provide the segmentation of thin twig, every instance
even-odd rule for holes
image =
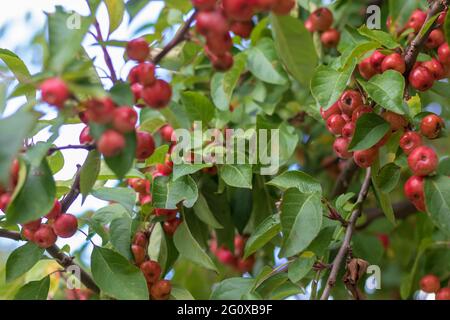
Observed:
[[[61,202],[62,212],[67,212],[70,207],[75,201],[79,195],[80,193],[80,186],[81,170],[81,166],[77,164],[77,171],[75,177],[74,182],[71,187],[70,191],[66,195]]]
[[[111,82],[116,83],[118,79],[113,65],[111,57],[104,42],[100,26],[97,20],[95,20],[94,25],[95,28],[97,33],[95,36],[96,39],[99,43],[102,49],[104,57],[105,62],[110,72]]]
[[[189,30],[191,26],[195,19],[197,13],[195,11],[182,26],[177,32],[175,36],[152,60],[152,61],[155,65],[159,63],[169,52],[179,44],[188,39],[187,36]]]
[[[360,192],[358,196],[357,204],[357,208],[353,212],[348,222],[344,239],[336,256],[332,264],[331,271],[324,290],[321,297],[321,300],[328,300],[332,288],[334,287],[338,273],[341,267],[342,263],[346,256],[350,247],[351,240],[353,235],[356,223],[362,212],[363,204],[368,194],[371,183],[371,168],[367,169],[365,178]]]
[[[71,266],[76,266],[80,271],[80,276],[79,280],[88,288],[94,292],[98,294],[100,290],[91,277],[82,267],[75,263],[71,257],[62,252],[58,246],[54,245],[46,249],[47,253],[52,257],[65,269]],[[0,229],[0,238],[5,238],[17,241],[25,240],[21,237],[20,233],[7,230],[3,229]]]
[[[88,144],[84,145],[70,145],[58,147],[54,147],[49,149],[48,154],[49,156],[58,151],[64,150],[75,149],[81,149],[89,151],[93,150],[97,147],[96,146],[91,144]]]

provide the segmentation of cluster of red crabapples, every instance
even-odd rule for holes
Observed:
[[[260,12],[264,12],[271,11],[279,15],[287,15],[295,7],[295,0],[224,0],[220,1],[214,0],[191,0],[193,6],[197,9],[198,13],[196,17],[196,29],[198,33],[205,37],[206,43],[204,47],[205,53],[215,69],[219,71],[224,71],[228,70],[232,67],[234,62],[232,52],[233,42],[230,35],[230,31],[243,38],[249,38],[254,26],[252,19],[254,15]]]
[[[42,248],[48,248],[55,244],[58,237],[65,238],[70,238],[75,234],[78,228],[78,220],[74,215],[66,213],[62,213],[62,207],[59,200],[55,199],[53,207],[50,212],[45,215],[46,223],[43,223],[42,218],[27,223],[22,226],[22,234],[24,238],[35,243]]]
[[[246,242],[248,237],[237,234],[234,239],[234,253],[228,248],[224,245],[218,247],[217,240],[213,237],[210,242],[210,251],[217,257],[218,261],[225,265],[227,265],[231,267],[238,272],[242,273],[251,272],[255,263],[255,257],[256,256],[252,255],[247,258],[244,258],[244,251]]]
[[[312,13],[305,22],[305,26],[308,31],[312,33],[317,32],[321,32],[320,36],[321,42],[325,48],[335,48],[339,44],[340,38],[340,32],[336,29],[331,27],[334,20],[333,13],[327,8],[319,8]]]
[[[149,293],[149,297],[153,300],[165,300],[169,299],[171,291],[171,283],[167,280],[161,280],[162,270],[160,264],[156,261],[150,260],[147,254],[147,250],[149,242],[149,236],[146,232],[138,231],[135,235],[133,240],[131,249],[134,257],[135,263],[138,266],[145,277]]]
[[[445,287],[441,288],[441,285],[440,280],[437,276],[432,274],[428,274],[428,275],[423,276],[420,281],[420,286],[421,290],[427,293],[433,293],[437,294],[435,296],[436,300],[450,300],[450,287]]]
[[[444,24],[447,12],[443,12],[437,19],[437,27],[432,30],[425,44],[425,52],[431,56],[431,60],[423,61],[417,61],[414,65],[408,76],[409,84],[415,89],[422,92],[430,89],[434,83],[449,76],[450,68],[450,49],[448,44],[445,40],[445,36],[442,27]],[[371,56],[364,59],[358,66],[361,76],[367,80],[378,74],[382,73],[387,70],[395,70],[404,75],[407,70],[404,57],[398,52],[391,52],[384,50],[377,50]],[[427,17],[427,13],[419,9],[413,12],[404,28],[401,31],[408,30],[412,30],[411,36],[417,34],[421,29]]]
[[[19,161],[16,158],[11,165],[10,170],[8,186],[2,186],[0,183],[0,210],[5,212],[11,201],[13,192],[17,185],[19,177],[20,165]]]

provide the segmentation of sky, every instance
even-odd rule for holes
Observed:
[[[6,24],[10,24],[7,30],[0,38],[0,48],[8,49],[18,54],[29,68],[32,74],[40,71],[40,65],[35,63],[34,50],[27,50],[27,45],[35,32],[43,27],[46,21],[45,12],[54,12],[55,6],[62,5],[66,10],[75,12],[86,16],[89,12],[86,2],[82,0],[15,0],[8,2],[8,9],[3,11],[0,17],[0,29]],[[158,15],[162,7],[162,2],[151,2],[128,26],[128,18],[126,17],[119,28],[111,35],[111,39],[120,40],[127,40],[140,35],[133,33],[138,27],[155,19]],[[88,153],[83,150],[64,150],[65,165],[61,171],[55,175],[55,180],[68,180],[74,176],[77,164],[82,164]],[[73,144],[79,144],[78,137],[84,125],[66,125],[60,131],[60,137],[54,142],[58,146]],[[95,210],[106,205],[108,203],[89,196],[81,206],[81,196],[71,207],[69,213],[77,215],[89,210]],[[123,48],[110,48],[109,51],[115,66],[116,70],[124,79],[132,65],[124,65]],[[83,44],[90,57],[97,57],[96,64],[99,68],[107,69],[99,46],[92,46],[93,38],[88,35]],[[69,239],[59,239],[56,245],[63,246],[68,243],[71,247],[77,247],[85,242],[85,236],[79,231],[75,236]],[[103,4],[99,8],[97,17],[104,34],[108,31],[108,14],[106,8]],[[11,115],[25,102],[24,98],[17,98],[9,101],[3,116]],[[0,239],[0,253],[14,249],[18,244],[10,240]],[[47,119],[55,118],[56,114],[52,108],[41,107],[40,110],[45,110]],[[49,136],[48,132],[44,131],[35,136],[34,141],[46,141]],[[92,240],[98,244],[101,244],[99,237]],[[109,80],[105,81],[105,86],[110,86]],[[86,252],[85,257],[89,256],[90,248]]]

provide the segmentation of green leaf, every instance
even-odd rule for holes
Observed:
[[[112,222],[114,219],[122,217],[126,215],[128,215],[127,210],[120,204],[115,203],[101,208],[94,213],[92,217],[93,220],[97,221],[103,225],[106,225]]]
[[[16,249],[10,254],[6,263],[6,282],[10,282],[16,279],[27,272],[40,260],[44,252],[44,249],[40,248],[32,242],[29,242],[24,245]]]
[[[135,160],[136,140],[136,135],[134,131],[125,135],[126,142],[126,146],[124,150],[122,150],[120,154],[116,156],[112,157],[105,157],[105,161],[111,170],[116,174],[117,178],[122,179],[131,169]]]
[[[89,152],[86,160],[81,169],[80,176],[80,190],[83,197],[83,202],[91,191],[97,180],[97,178],[100,172],[101,164],[101,158],[100,154],[97,150],[93,150]]]
[[[309,246],[321,230],[323,211],[319,193],[307,194],[302,193],[297,189],[292,188],[287,190],[284,194],[281,209],[281,221],[283,236],[283,244],[281,249],[280,256],[289,257],[299,253]]]
[[[175,181],[169,181],[169,178],[165,177],[158,177],[153,181],[152,186],[153,204],[155,208],[177,209],[177,203],[183,202],[184,206],[191,208],[198,199],[198,189],[194,180],[189,176],[184,176]]]
[[[0,145],[2,146],[0,149],[0,184],[5,185],[9,182],[10,167],[13,160],[23,145],[23,141],[30,133],[33,129],[37,121],[38,117],[36,113],[20,110],[6,118],[0,119]]]
[[[215,73],[211,80],[211,93],[213,101],[217,108],[223,111],[229,110],[231,99],[236,86],[241,75],[245,69],[247,58],[245,53],[240,53],[234,57],[234,64],[232,68],[228,71],[224,73],[219,72]]]
[[[178,300],[195,300],[195,299],[192,295],[187,289],[180,287],[176,286],[172,286],[171,295],[171,299]]]
[[[182,257],[206,268],[217,272],[217,269],[211,259],[204,250],[195,239],[192,234],[188,227],[186,222],[182,222],[179,226],[176,231],[173,238],[175,246],[179,252]]]
[[[213,166],[210,164],[197,164],[183,163],[181,164],[174,164],[173,171],[173,180],[176,180],[184,176],[193,174],[205,168],[209,168]]]
[[[163,145],[159,147],[158,147],[151,156],[151,157],[146,160],[146,165],[149,166],[158,164],[162,164],[165,162],[166,158],[166,156],[169,150],[169,146],[167,145]]]
[[[261,248],[270,241],[278,234],[279,234],[281,230],[280,217],[279,215],[271,215],[264,220],[260,225],[258,225],[247,241],[245,248],[245,253],[244,257],[246,258],[248,257]]]
[[[406,113],[403,107],[403,98],[405,86],[405,80],[402,74],[393,70],[388,70],[382,74],[374,76],[367,82],[360,80],[358,81],[371,98],[378,104],[386,109],[402,115]]]
[[[159,223],[155,225],[150,237],[147,250],[148,255],[150,259],[159,262],[162,270],[164,270],[167,268],[168,250],[168,245],[165,237],[165,233],[163,229]]]
[[[218,229],[222,229],[223,227],[217,220],[214,216],[210,209],[206,200],[203,195],[199,193],[197,201],[193,206],[194,212],[199,219],[205,223],[213,228]]]
[[[374,113],[365,113],[357,120],[356,125],[355,132],[353,137],[349,146],[349,151],[367,150],[375,145],[387,134],[390,129],[390,125],[383,118],[378,115]]]
[[[338,71],[329,66],[322,65],[317,68],[311,81],[311,90],[314,97],[319,104],[326,110],[330,108],[340,97],[343,91],[344,91],[356,65],[356,60],[354,59],[344,70]]]
[[[104,0],[108,12],[110,25],[109,26],[109,34],[112,34],[120,25],[123,20],[125,11],[125,5],[123,0]]]
[[[372,180],[372,188],[378,203],[383,212],[388,220],[394,225],[396,224],[395,214],[392,205],[390,198],[388,193],[383,193],[378,186],[377,181],[377,173],[380,168],[380,162],[378,158],[372,166],[371,178]]]
[[[247,188],[252,189],[252,165],[223,165],[220,169],[220,176],[224,181],[227,185],[240,188]]]
[[[95,247],[91,256],[91,266],[93,278],[96,283],[104,293],[120,300],[148,300],[149,296],[146,281],[140,269],[131,264],[121,255],[109,249],[99,247]]]
[[[384,47],[388,48],[389,49],[395,49],[401,46],[400,45],[400,44],[396,42],[392,35],[386,32],[380,30],[370,29],[365,25],[362,25],[358,30],[358,31],[361,35],[365,36],[370,39],[374,40],[378,42]]]
[[[52,173],[45,158],[38,167],[33,167],[28,165],[29,169],[27,173],[27,178],[22,188],[7,209],[7,221],[13,224],[30,222],[46,215],[50,211],[53,206],[56,193],[56,188]]]
[[[448,43],[450,43],[450,19],[448,15],[446,15],[445,23],[444,24],[443,28],[445,35],[447,44]]]
[[[215,108],[211,101],[204,95],[198,92],[188,91],[181,93],[181,98],[182,102],[186,109],[189,118],[192,122],[197,121],[201,121],[205,127],[213,118],[215,113]]]
[[[318,59],[312,37],[301,20],[290,16],[280,16],[271,14],[270,18],[273,36],[278,54],[287,69],[295,79],[303,85],[308,86],[314,73],[314,69],[318,61]]]
[[[26,284],[22,287],[20,289],[15,296],[13,300],[46,300],[48,295],[50,284],[50,277],[46,275],[42,280],[36,281],[32,281]]]
[[[381,169],[376,178],[378,187],[379,187],[381,191],[385,193],[389,193],[393,191],[397,185],[399,181],[401,174],[401,168],[394,164],[395,163],[390,163],[381,168]]]
[[[265,82],[277,85],[285,85],[287,82],[287,78],[277,59],[277,55],[275,49],[274,44],[272,40],[268,38],[264,38],[254,47],[248,51],[248,59],[247,66],[254,76],[264,82]]]
[[[450,177],[446,176],[438,176],[433,178],[427,178],[425,184],[425,192],[426,206],[432,220],[436,226],[447,234],[450,234]]]
[[[314,264],[316,260],[314,253],[310,252],[305,252],[291,264],[289,265],[288,272],[288,276],[291,281],[295,283],[300,281],[301,280],[311,271]]]
[[[48,64],[49,68],[55,72],[61,73],[69,63],[75,59],[76,53],[82,50],[81,44],[89,28],[92,21],[91,18],[87,18],[77,14],[72,14],[64,12],[62,6],[57,6],[55,13],[48,14],[49,59]]]
[[[245,295],[249,294],[252,290],[255,280],[250,278],[229,278],[219,283],[214,289],[211,295],[210,300],[241,300]]]
[[[282,190],[286,190],[292,188],[297,188],[300,192],[305,193],[311,193],[322,192],[321,186],[318,180],[301,171],[286,171],[272,180],[267,183],[268,184],[276,187]]]
[[[136,194],[132,189],[120,187],[110,188],[105,187],[101,187],[92,191],[92,195],[97,198],[105,201],[109,201],[116,202],[122,205],[130,214],[133,212],[133,208],[135,204],[136,198]]]
[[[26,96],[28,100],[34,100],[36,95],[35,90],[31,84],[29,84],[29,80],[31,76],[29,71],[27,67],[23,61],[16,54],[9,50],[0,48],[0,58],[11,71],[20,83],[25,86],[24,91],[30,93]],[[0,110],[4,109],[0,107]]]
[[[450,176],[450,157],[447,156],[447,157],[442,158],[439,163],[438,172],[439,175],[443,175]]]
[[[111,221],[110,228],[110,240],[113,246],[116,250],[118,252],[123,256],[129,260],[131,260],[132,256],[130,251],[131,245],[132,220],[130,216],[126,215],[115,219]]]
[[[64,157],[61,151],[55,151],[51,156],[47,157],[47,160],[51,170],[53,174],[55,174],[59,172],[63,169],[65,161],[64,162]]]
[[[134,96],[129,83],[121,82],[119,82],[114,85],[110,90],[111,99],[117,104],[120,106],[133,106],[134,104]]]

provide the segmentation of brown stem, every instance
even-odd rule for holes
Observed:
[[[324,290],[321,297],[321,300],[328,300],[332,289],[336,283],[336,279],[342,263],[346,256],[350,247],[351,240],[354,232],[356,223],[362,212],[363,204],[368,194],[371,182],[371,168],[367,169],[365,178],[360,192],[358,196],[357,204],[357,208],[352,213],[347,226],[344,238],[337,255],[333,261],[331,271]]]
[[[49,149],[48,154],[49,156],[58,151],[64,150],[75,149],[83,149],[89,151],[93,150],[97,147],[94,145],[69,145],[65,146],[59,147],[54,147]]]
[[[190,28],[195,19],[197,13],[195,11],[178,31],[174,38],[164,47],[160,53],[153,58],[153,62],[155,65],[159,63],[171,50],[179,44],[187,39],[187,35]]]
[[[420,52],[427,40],[435,25],[436,25],[436,20],[426,31],[425,29],[430,20],[439,13],[444,11],[448,5],[449,1],[447,0],[434,0],[431,4],[429,11],[428,11],[426,20],[421,29],[405,51],[404,55],[406,66],[406,70],[405,75],[406,81],[408,81],[408,77],[416,62],[418,56]],[[409,96],[407,88],[405,91],[405,97]]]
[[[62,212],[67,212],[70,207],[80,194],[80,184],[81,170],[81,166],[77,164],[77,172],[75,176],[74,182],[71,187],[70,191],[66,195],[61,202]]]
[[[97,33],[95,36],[96,39],[99,43],[102,49],[104,57],[105,62],[110,72],[111,82],[116,83],[118,79],[112,62],[111,56],[110,56],[106,46],[103,42],[103,37],[102,35],[100,26],[97,20],[95,20],[94,25],[95,28]]]
[[[393,208],[395,215],[396,219],[404,219],[417,212],[418,211],[412,203],[408,201],[405,201],[393,204]],[[361,230],[366,228],[372,223],[376,220],[385,216],[382,210],[378,208],[371,208],[364,212],[366,220],[363,224],[357,226],[355,230]]]
[[[83,268],[74,262],[72,258],[61,251],[59,247],[54,245],[46,249],[47,253],[52,257],[65,269],[71,266],[77,266],[80,270],[80,276],[79,280],[89,289],[98,294],[100,290],[91,277]],[[0,229],[0,238],[5,238],[17,241],[23,240],[20,233],[7,230],[3,229]]]

